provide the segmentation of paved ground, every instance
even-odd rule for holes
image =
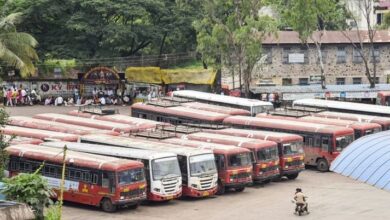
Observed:
[[[229,193],[225,195],[206,199],[195,200],[185,199],[162,204],[150,204],[141,206],[135,210],[122,210],[111,214],[105,213],[96,208],[74,204],[66,203],[63,212],[64,219],[81,220],[91,219],[98,220],[115,219],[135,219],[150,220],[171,219],[196,220],[200,219],[215,220],[252,220],[267,219],[278,220],[303,218],[301,219],[364,220],[368,219],[383,220],[390,219],[390,193],[330,172],[322,173],[312,170],[306,170],[294,181],[285,181],[269,184],[263,187],[258,186],[250,187],[241,193]],[[296,187],[301,187],[309,197],[310,215],[299,217],[293,214],[294,205],[291,201]],[[6,109],[12,115],[32,115],[37,113],[50,112],[64,113],[75,108],[73,107],[40,107],[19,107]],[[119,107],[120,114],[126,114],[130,112],[128,107]]]

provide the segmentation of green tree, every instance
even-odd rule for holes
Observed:
[[[37,219],[43,219],[44,214],[44,207],[45,207],[52,203],[50,197],[55,195],[53,191],[50,189],[46,179],[43,178],[39,173],[43,166],[43,164],[40,168],[33,173],[21,173],[16,176],[5,180],[5,186],[2,191],[6,196],[8,200],[16,201],[28,204],[34,211]]]
[[[197,50],[202,54],[204,61],[220,69],[222,64],[231,64],[237,62],[240,85],[241,92],[243,84],[246,97],[249,97],[249,88],[252,78],[252,72],[256,64],[262,56],[261,43],[265,36],[276,31],[276,22],[272,17],[259,15],[260,8],[266,5],[266,1],[240,0],[214,0],[208,1],[204,0],[201,4],[203,8],[204,17],[195,22],[194,26],[197,32],[197,39],[198,45]],[[240,83],[242,79],[244,83]]]
[[[318,54],[317,56],[320,69],[321,79],[321,84],[323,89],[326,89],[325,78],[325,72],[323,60],[322,39],[327,30],[339,30],[347,25],[345,25],[346,14],[344,5],[340,4],[338,0],[294,0],[286,3],[283,1],[279,3],[281,7],[279,7],[282,17],[286,24],[299,33],[301,41],[309,47],[309,42],[314,44]]]
[[[6,66],[10,66],[12,68],[16,68],[20,70],[22,77],[35,72],[35,68],[33,62],[38,59],[35,49],[37,42],[34,37],[27,33],[17,31],[16,25],[20,23],[21,19],[21,13],[13,13],[6,16],[2,17],[0,12],[0,61],[4,62]]]

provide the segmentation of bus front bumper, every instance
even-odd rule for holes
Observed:
[[[197,198],[210,196],[214,195],[217,191],[218,187],[216,185],[215,187],[208,190],[198,190],[193,188],[187,187],[183,187],[183,195],[185,196]]]
[[[182,193],[181,189],[180,191],[174,194],[170,195],[163,195],[152,193],[149,192],[148,195],[147,199],[151,201],[166,201],[175,199],[179,198],[182,194]]]

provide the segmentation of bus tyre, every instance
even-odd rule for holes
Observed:
[[[238,192],[243,192],[245,189],[245,187],[238,187],[240,188],[235,188],[235,191]]]
[[[266,179],[268,180],[265,180],[261,183],[265,184],[269,184],[271,181],[271,179]]]
[[[294,173],[296,174],[292,174],[286,175],[288,179],[293,180],[297,178],[299,174],[300,173]]]
[[[112,201],[108,198],[104,198],[102,201],[101,208],[102,206],[103,211],[108,212],[115,212],[117,207],[115,206],[117,205],[112,204]]]
[[[326,172],[329,171],[329,165],[327,161],[328,160],[326,160],[322,158],[318,160],[317,163],[317,169],[322,172]]]
[[[225,193],[225,187],[219,180],[218,185],[218,190],[216,194],[219,195],[221,195]]]

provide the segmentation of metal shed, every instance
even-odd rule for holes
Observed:
[[[385,190],[390,191],[390,131],[385,131],[360,138],[349,145],[336,159],[332,164],[330,170],[340,174],[369,184]]]

